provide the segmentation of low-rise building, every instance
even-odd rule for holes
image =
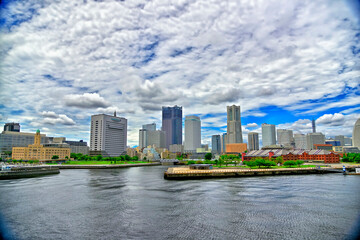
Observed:
[[[254,158],[258,158],[271,159],[273,160],[280,156],[282,157],[284,161],[293,160],[301,160],[309,162],[313,162],[334,163],[340,163],[340,155],[326,150],[296,150],[276,149],[270,150],[262,150],[252,151],[248,153],[244,156],[244,160],[247,161],[251,160]]]
[[[46,147],[41,144],[41,137],[40,132],[38,129],[37,131],[34,138],[34,143],[29,145],[27,146],[29,147],[13,147],[12,152],[12,159],[17,160],[45,160],[50,159],[55,155],[56,155],[61,159],[70,158],[70,148],[64,147]]]

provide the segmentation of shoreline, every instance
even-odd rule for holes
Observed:
[[[164,179],[171,180],[177,180],[200,179],[218,178],[241,177],[247,177],[266,176],[289,175],[314,174],[342,173],[342,169],[335,167],[328,167],[318,168],[314,167],[304,168],[289,168],[267,169],[246,169],[242,168],[224,169],[217,169],[199,170],[191,169],[188,167],[174,167],[172,168],[168,168],[164,173]],[[348,165],[347,171],[354,171],[356,166],[349,167]]]
[[[119,164],[97,165],[69,165],[65,164],[51,165],[57,167],[60,169],[104,169],[123,168],[133,167],[152,166],[156,166],[161,165],[161,163],[155,162],[153,163],[147,163],[129,164]]]

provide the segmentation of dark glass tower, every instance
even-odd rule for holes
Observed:
[[[169,145],[174,144],[182,144],[182,107],[176,106],[172,107],[162,107],[162,131],[165,131],[166,139],[166,147],[169,148]]]

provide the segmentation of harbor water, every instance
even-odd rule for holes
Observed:
[[[18,239],[199,239],[345,239],[350,237],[360,214],[360,176],[345,176],[341,174],[327,174],[212,179],[177,181],[168,181],[163,178],[165,166],[154,166],[118,169],[89,169],[61,170],[60,174],[41,177],[0,181],[0,213],[5,233]]]

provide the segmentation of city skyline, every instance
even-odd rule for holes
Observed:
[[[70,140],[83,140],[89,142],[90,116],[96,114],[112,114],[115,110],[119,116],[128,119],[128,145],[133,146],[138,144],[139,129],[145,124],[154,122],[161,127],[161,106],[183,106],[183,130],[185,116],[192,115],[200,116],[202,143],[211,144],[211,135],[221,135],[226,132],[226,106],[234,105],[241,106],[242,133],[245,143],[249,132],[258,132],[261,140],[261,123],[275,124],[277,129],[291,129],[295,134],[312,132],[311,120],[316,119],[316,130],[328,137],[339,135],[351,136],[355,122],[360,117],[359,70],[360,61],[359,8],[354,1],[329,2],[325,1],[268,2],[260,4],[239,3],[205,4],[199,0],[195,5],[185,1],[167,8],[156,2],[136,5],[130,2],[77,3],[72,1],[48,4],[38,4],[28,1],[25,5],[20,2],[7,2],[0,5],[2,13],[0,24],[1,28],[0,63],[1,72],[0,93],[0,124],[19,121],[22,132],[33,132],[40,128],[41,132],[51,136],[65,136]]]

